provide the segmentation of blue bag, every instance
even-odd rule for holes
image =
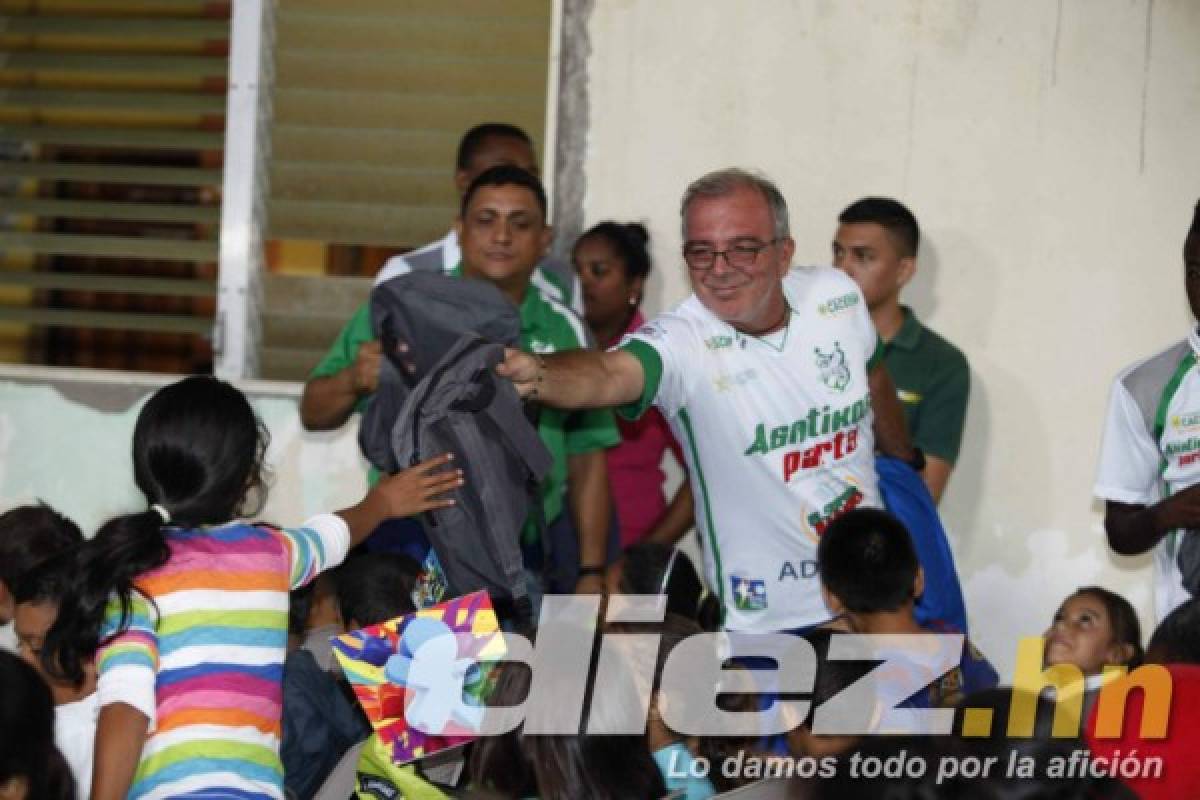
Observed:
[[[948,623],[967,634],[967,616],[960,583],[947,537],[931,495],[919,474],[903,461],[889,456],[877,455],[876,464],[880,492],[887,510],[901,521],[909,531],[925,576],[925,589],[915,608],[915,617],[923,627],[937,620]]]

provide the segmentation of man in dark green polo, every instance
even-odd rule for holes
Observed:
[[[935,501],[940,501],[959,453],[969,391],[969,366],[961,350],[919,322],[911,310],[900,303],[900,292],[916,272],[920,230],[915,216],[900,202],[889,198],[867,197],[854,202],[841,213],[833,244],[834,265],[851,275],[863,291],[874,325],[885,343],[884,360],[904,408],[913,444],[925,453],[926,465],[922,475]]]

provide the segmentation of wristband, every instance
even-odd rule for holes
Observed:
[[[580,578],[591,576],[603,576],[605,573],[605,567],[593,565],[581,566],[578,573]]]

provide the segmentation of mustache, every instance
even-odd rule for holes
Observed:
[[[726,277],[719,277],[708,275],[702,281],[702,285],[710,289],[721,289],[738,288],[748,283],[744,276],[736,275],[730,275]]]

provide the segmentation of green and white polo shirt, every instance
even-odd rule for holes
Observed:
[[[1200,372],[1197,368],[1197,355],[1200,351],[1200,335],[1193,329],[1188,338],[1159,353],[1126,368],[1116,377],[1110,394],[1094,494],[1105,501],[1150,506],[1173,493],[1200,482]],[[1177,606],[1191,598],[1184,587],[1176,557],[1181,536],[1198,534],[1175,531],[1163,538],[1153,551],[1156,614],[1160,620]]]
[[[635,418],[652,403],[661,409],[684,450],[696,499],[696,523],[703,539],[707,577],[723,601],[727,629],[751,631],[775,631],[813,625],[831,616],[822,601],[816,567],[816,545],[831,519],[857,506],[882,506],[874,465],[872,419],[867,373],[882,356],[882,348],[858,286],[842,272],[829,267],[794,268],[783,281],[791,313],[784,335],[765,339],[742,334],[707,310],[694,295],[625,339],[620,346],[639,359],[646,375],[644,397],[620,413]]]

